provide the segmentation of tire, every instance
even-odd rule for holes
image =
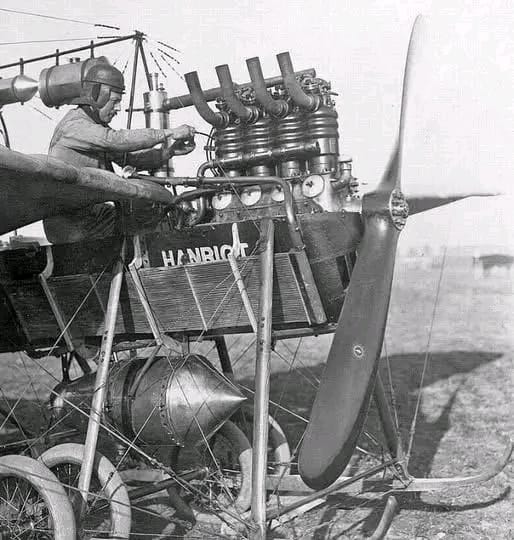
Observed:
[[[76,540],[76,531],[74,513],[70,502],[63,487],[55,475],[42,463],[26,456],[14,455],[0,456],[0,509],[0,527],[12,531],[12,527],[20,527],[20,519],[26,511],[31,511],[26,531],[30,531],[30,538],[48,538],[51,527],[54,540]],[[35,514],[40,508],[39,500],[35,499],[35,504],[26,504],[32,491],[44,502],[46,512],[42,514]],[[4,482],[7,487],[10,480],[17,486],[14,490],[6,490],[6,494],[11,497],[9,501],[2,495],[3,490],[1,486]],[[41,524],[36,531],[33,527],[46,519],[48,523],[47,529],[43,529]],[[16,494],[20,494],[22,506],[17,508],[14,498]],[[13,519],[7,519],[7,508]],[[19,529],[19,535],[23,533],[23,529]],[[30,489],[23,488],[23,483]],[[2,504],[7,501],[7,505]],[[15,531],[13,536],[17,536]]]
[[[268,424],[269,428],[268,435],[268,460],[269,464],[268,469],[270,473],[278,476],[282,476],[290,474],[292,456],[289,444],[285,433],[277,420],[270,415],[268,418]],[[250,441],[252,440],[253,430],[253,407],[244,407],[232,417],[232,421],[243,431]]]
[[[210,451],[214,454],[215,459],[219,458],[216,453],[218,447],[224,445],[233,453],[233,465],[237,466],[238,471],[237,476],[238,484],[231,494],[233,498],[229,501],[221,489],[215,503],[234,509],[239,513],[244,512],[250,508],[252,483],[252,449],[248,439],[240,428],[231,421],[227,421],[208,442],[210,448],[204,448],[202,455],[206,461],[211,463],[215,460],[210,457]],[[178,472],[187,468],[196,461],[198,467],[198,452],[194,455],[184,455],[184,451],[177,448],[171,458],[173,468]],[[205,509],[205,501],[196,501],[195,507],[198,511],[209,510],[208,505]],[[197,490],[201,490],[201,480],[194,484]],[[224,479],[219,479],[221,485]],[[223,474],[222,469],[218,473]]]
[[[110,521],[108,534],[110,538],[115,538],[119,540],[128,539],[130,535],[131,525],[131,509],[128,491],[117,470],[107,458],[96,452],[93,468],[93,477],[99,484],[102,497],[108,499]],[[43,453],[39,459],[59,477],[59,466],[70,465],[80,468],[83,462],[85,448],[82,444],[67,443],[52,447]],[[78,529],[82,528],[80,523]]]

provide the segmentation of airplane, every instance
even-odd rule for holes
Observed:
[[[406,197],[401,190],[402,164],[409,94],[421,23],[418,17],[412,31],[406,59],[398,136],[379,186],[360,197],[350,160],[339,158],[337,114],[330,84],[312,69],[295,72],[289,52],[277,55],[281,75],[265,79],[258,57],[246,60],[251,82],[234,85],[228,65],[216,67],[220,87],[203,91],[197,72],[186,73],[187,94],[170,97],[148,69],[142,33],[23,61],[20,76],[0,81],[0,106],[27,101],[38,91],[47,106],[67,105],[80,90],[85,64],[108,59],[92,57],[95,49],[124,39],[136,42],[134,66],[141,58],[149,88],[144,96],[146,127],[168,127],[170,111],[192,106],[212,128],[206,149],[207,159],[191,177],[172,176],[171,164],[159,170],[143,172],[125,168],[121,176],[108,171],[76,167],[47,156],[26,155],[0,145],[0,234],[94,203],[115,201],[123,233],[101,240],[42,246],[15,241],[0,252],[0,352],[25,351],[43,371],[49,356],[61,357],[61,374],[57,385],[43,387],[50,396],[51,421],[41,432],[22,424],[14,406],[5,409],[2,427],[12,424],[18,436],[1,446],[0,475],[0,525],[5,536],[67,539],[97,536],[95,511],[109,515],[102,537],[127,539],[134,531],[135,502],[164,491],[175,510],[173,523],[209,536],[267,538],[270,523],[279,522],[334,492],[359,487],[384,492],[387,502],[373,538],[384,538],[398,507],[397,494],[471,485],[490,479],[504,468],[512,453],[512,442],[495,464],[476,475],[453,478],[414,478],[408,471],[408,456],[377,373],[387,319],[397,242],[408,216],[468,197],[492,195],[476,192]],[[298,454],[290,449],[282,428],[269,415],[270,354],[279,339],[334,333],[334,337]],[[372,399],[377,406],[389,456],[357,473],[348,475]],[[225,336],[253,333],[256,337],[255,389],[243,389],[236,383]],[[23,74],[29,64],[81,51],[91,50],[89,60],[46,68],[37,82]],[[199,341],[214,343],[221,369],[193,347]],[[217,517],[223,533],[206,532],[198,517],[207,512]],[[277,493],[302,493],[290,504],[269,504]],[[133,109],[135,82],[130,89],[129,124]],[[157,512],[138,508],[149,521]],[[204,449],[188,460],[192,448]]]

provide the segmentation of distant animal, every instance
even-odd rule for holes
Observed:
[[[473,256],[473,266],[482,266],[483,275],[488,275],[493,268],[504,268],[508,272],[510,271],[511,267],[514,263],[514,256],[510,255],[500,254],[487,254],[489,255]]]

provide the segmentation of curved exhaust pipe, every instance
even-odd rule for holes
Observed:
[[[289,111],[289,106],[285,100],[276,100],[271,97],[267,89],[260,62],[258,57],[254,57],[246,60],[248,70],[250,75],[251,81],[255,91],[256,100],[263,108],[270,115],[281,118],[285,117]]]
[[[185,73],[185,80],[194,105],[200,116],[208,123],[217,128],[223,128],[227,127],[230,121],[229,115],[224,112],[215,112],[208,105],[203,93],[198,76],[197,71]]]
[[[286,89],[295,103],[300,107],[312,112],[318,109],[321,103],[320,97],[306,94],[302,89],[296,78],[289,52],[284,52],[277,55],[277,58]]]
[[[259,118],[259,111],[257,107],[249,106],[245,106],[236,95],[234,90],[234,86],[229,68],[227,64],[216,66],[216,71],[222,92],[222,96],[230,109],[240,120],[246,123],[255,123]]]

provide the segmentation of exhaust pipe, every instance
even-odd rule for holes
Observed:
[[[185,80],[194,106],[201,117],[208,123],[217,128],[223,128],[227,127],[230,121],[228,113],[222,112],[215,112],[208,105],[203,93],[198,76],[197,71],[185,73]]]
[[[298,106],[311,112],[316,111],[322,103],[319,97],[306,94],[302,89],[296,78],[289,53],[288,52],[284,52],[277,55],[277,59],[279,64],[280,70],[283,77],[285,87],[293,100]]]
[[[259,118],[259,111],[257,107],[251,106],[245,106],[236,95],[234,90],[234,86],[229,68],[227,64],[216,66],[216,71],[222,92],[222,96],[233,113],[244,123],[255,123]]]
[[[271,97],[267,89],[260,62],[258,57],[254,57],[246,60],[247,66],[254,89],[257,102],[261,105],[266,112],[272,116],[282,118],[286,116],[289,112],[289,108],[286,101],[280,99],[276,100]]]

